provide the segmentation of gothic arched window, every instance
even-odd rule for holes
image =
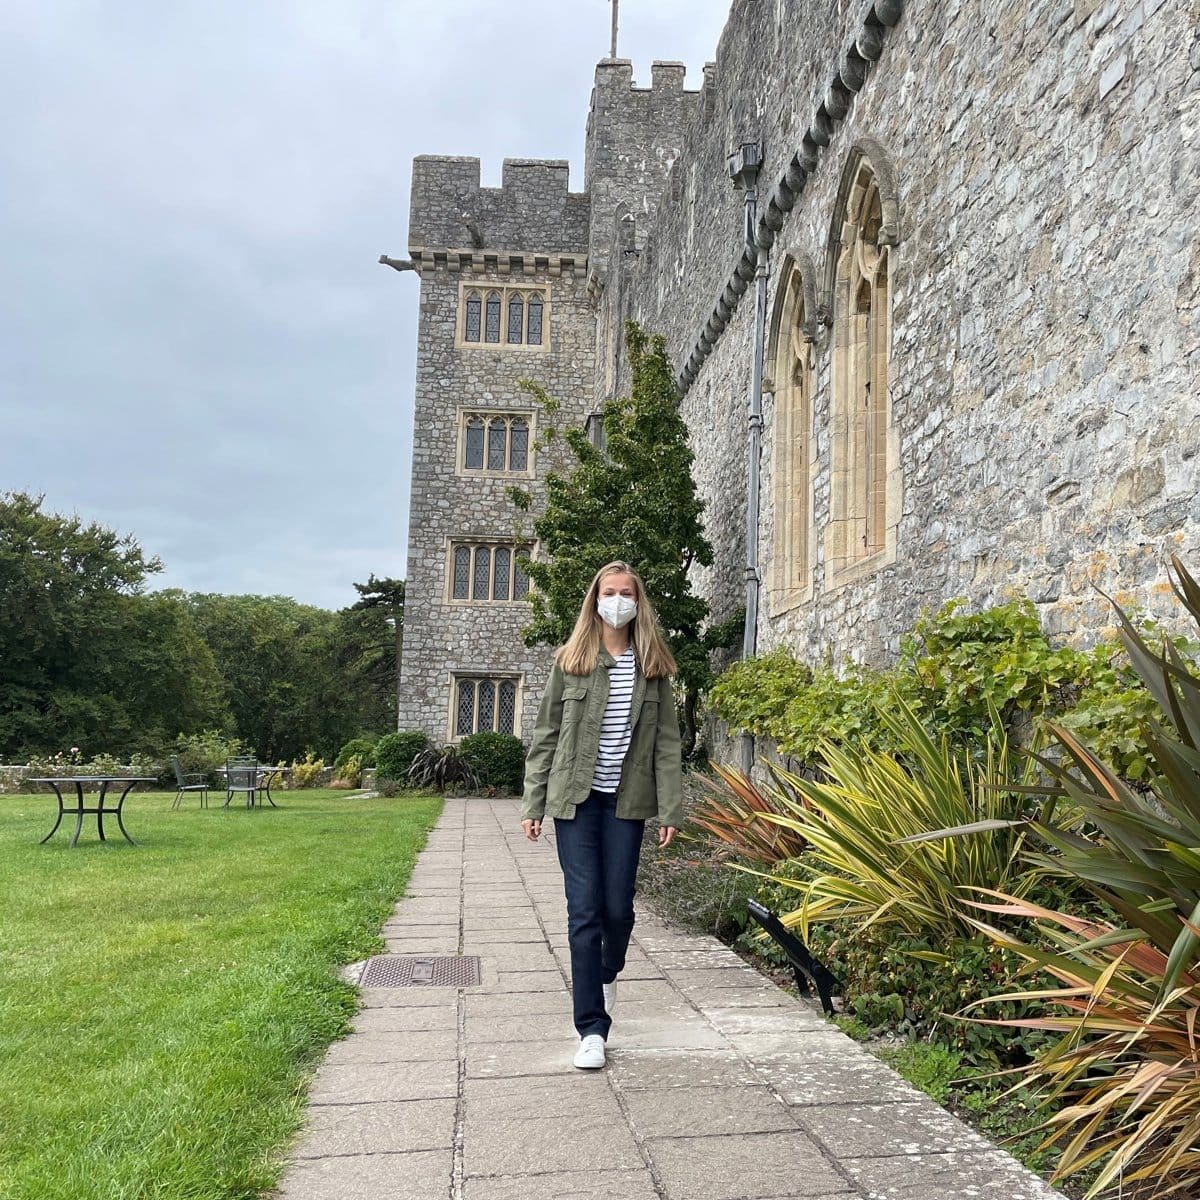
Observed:
[[[465,430],[464,464],[467,470],[482,470],[484,463],[484,420],[476,415],[467,419]]]
[[[781,307],[775,334],[775,353],[773,362],[774,400],[772,427],[773,513],[774,533],[770,577],[770,603],[772,615],[809,599],[815,563],[812,551],[813,423],[812,372],[813,328],[811,305],[811,267],[807,279],[801,266],[794,263],[784,270]]]
[[[851,162],[834,226],[833,319],[833,392],[831,410],[831,515],[827,556],[828,577],[836,584],[838,573],[885,550],[894,539],[894,520],[889,528],[889,487],[899,486],[889,447],[890,404],[888,390],[888,364],[890,344],[890,250],[895,230],[885,230],[884,201],[876,171],[867,156],[857,152]]]
[[[482,304],[480,295],[476,292],[471,292],[466,295],[464,341],[479,343],[481,335],[481,320]]]
[[[507,340],[509,344],[521,344],[524,339],[524,325],[525,305],[523,295],[519,292],[514,292],[509,295],[508,302],[508,317]]]
[[[501,314],[501,298],[499,292],[492,292],[487,295],[486,311],[485,342],[490,343],[500,343]]]
[[[543,302],[540,293],[535,292],[530,297],[528,305],[528,325],[527,340],[530,345],[542,345],[543,337],[542,331],[543,325]]]
[[[518,417],[511,421],[510,434],[509,471],[527,471],[529,434],[529,425],[525,419]]]
[[[545,290],[526,287],[500,287],[482,290],[464,283],[460,291],[460,329],[457,344],[464,347],[517,348],[543,349],[545,344],[548,294]]]

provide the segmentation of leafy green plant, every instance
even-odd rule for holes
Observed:
[[[322,773],[326,767],[323,759],[315,756],[313,752],[309,750],[302,759],[293,760],[289,786],[296,789],[305,789],[319,786]]]
[[[342,763],[340,770],[335,770],[335,776],[330,786],[334,788],[342,787],[351,788],[358,787],[361,782],[363,767],[361,760],[357,755],[353,755]]]
[[[975,919],[978,928],[1058,983],[1039,992],[1049,1011],[1011,1024],[1059,1035],[1030,1068],[1030,1079],[1043,1090],[1048,1142],[1062,1146],[1061,1176],[1099,1167],[1089,1197],[1120,1181],[1147,1195],[1200,1193],[1200,1070],[1197,1066],[1197,1025],[1200,1020],[1200,701],[1200,676],[1170,638],[1153,650],[1119,606],[1120,635],[1132,665],[1158,708],[1142,735],[1158,770],[1148,794],[1133,788],[1068,729],[1052,726],[1063,756],[1040,760],[1077,818],[1057,822],[1051,809],[1023,823],[1048,846],[1040,861],[1079,880],[1117,916],[1115,921],[1094,920],[1035,904],[997,888],[975,907],[1010,920],[1034,921],[1039,940],[1017,937],[994,921]],[[1200,587],[1176,557],[1173,585],[1185,609],[1200,630]],[[940,830],[928,836],[972,840],[979,835],[969,828]]]
[[[423,732],[407,730],[384,735],[375,746],[375,763],[378,780],[391,779],[404,780],[415,757],[429,746],[429,740]]]
[[[366,737],[360,736],[351,739],[343,744],[334,760],[334,767],[339,776],[345,777],[344,769],[350,758],[358,758],[360,768],[375,767],[375,756],[377,740]]]
[[[475,774],[481,787],[496,789],[500,794],[514,794],[521,792],[524,777],[525,749],[521,739],[513,735],[486,731],[464,737],[459,745],[460,752]]]
[[[910,706],[897,696],[878,716],[903,754],[898,756],[861,747],[823,744],[819,781],[776,768],[777,785],[771,792],[777,811],[757,814],[756,819],[786,828],[807,842],[807,850],[797,861],[801,877],[769,876],[773,881],[800,891],[803,903],[784,920],[801,926],[805,938],[814,922],[853,921],[863,928],[880,925],[935,942],[969,939],[975,933],[962,903],[970,888],[1001,886],[1019,896],[1031,891],[1040,875],[1021,860],[1028,835],[1011,819],[1025,815],[1026,799],[1020,789],[1031,784],[1032,766],[1015,764],[1004,729],[996,719],[982,760],[953,749],[946,738],[934,742]],[[988,828],[970,841],[947,839],[911,845],[900,840],[944,826],[983,822]],[[929,961],[944,961],[945,955],[931,950]]]
[[[181,769],[186,773],[203,773],[214,783],[217,779],[217,774],[229,758],[244,754],[246,749],[241,741],[218,730],[208,730],[200,733],[179,735],[175,743],[174,752],[180,761]],[[169,782],[174,783],[173,771]]]
[[[1154,709],[1153,698],[1140,681],[1121,643],[1109,639],[1088,650],[1052,645],[1027,599],[972,612],[965,611],[963,600],[953,600],[934,613],[923,614],[903,640],[897,663],[881,672],[849,664],[839,668],[802,665],[784,649],[733,664],[719,676],[709,696],[710,709],[735,731],[744,730],[773,741],[781,753],[811,770],[817,766],[823,741],[841,744],[862,740],[876,750],[901,752],[879,715],[880,705],[896,694],[912,707],[933,737],[947,736],[958,745],[979,753],[990,730],[993,710],[1013,740],[1030,742],[1043,719],[1054,719],[1087,741],[1126,779],[1142,782],[1154,772],[1153,761],[1139,728]],[[1195,657],[1198,644],[1176,636],[1170,642],[1183,657]],[[1152,623],[1140,625],[1144,637],[1159,633]]]
[[[407,774],[409,785],[420,788],[431,788],[439,792],[455,791],[461,793],[479,788],[480,782],[470,763],[455,745],[439,747],[429,747],[419,752],[413,759]]]

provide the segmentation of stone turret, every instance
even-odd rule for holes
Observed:
[[[416,257],[433,251],[570,253],[582,256],[588,245],[590,204],[587,195],[569,192],[569,164],[564,160],[504,159],[501,188],[481,187],[480,159],[471,157],[418,156],[413,162],[408,250]]]
[[[683,143],[686,131],[699,112],[701,92],[684,90],[685,64],[661,61],[652,63],[650,88],[634,87],[632,62],[626,59],[606,59],[597,64],[586,135],[585,188],[592,202],[588,246],[590,270],[601,279],[606,273],[613,235],[615,210],[622,204],[633,214],[638,228],[643,231],[653,218],[671,167]]]

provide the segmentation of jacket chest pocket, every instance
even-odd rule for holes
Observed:
[[[578,723],[582,716],[585,709],[588,692],[587,686],[573,684],[564,686],[562,694],[562,726]]]
[[[558,732],[558,744],[554,750],[552,769],[562,769],[574,760],[578,733],[588,701],[588,689],[571,682],[563,688],[563,713]]]

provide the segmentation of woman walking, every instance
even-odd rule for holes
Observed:
[[[645,819],[658,816],[660,848],[669,845],[683,819],[680,738],[671,683],[676,666],[638,575],[623,561],[603,566],[590,584],[570,639],[556,652],[527,757],[522,823],[527,838],[537,841],[545,814],[554,818],[555,847],[564,874],[572,977],[574,1023],[581,1040],[573,1064],[582,1069],[602,1068],[616,997],[616,978],[623,968],[634,921],[633,899]]]

